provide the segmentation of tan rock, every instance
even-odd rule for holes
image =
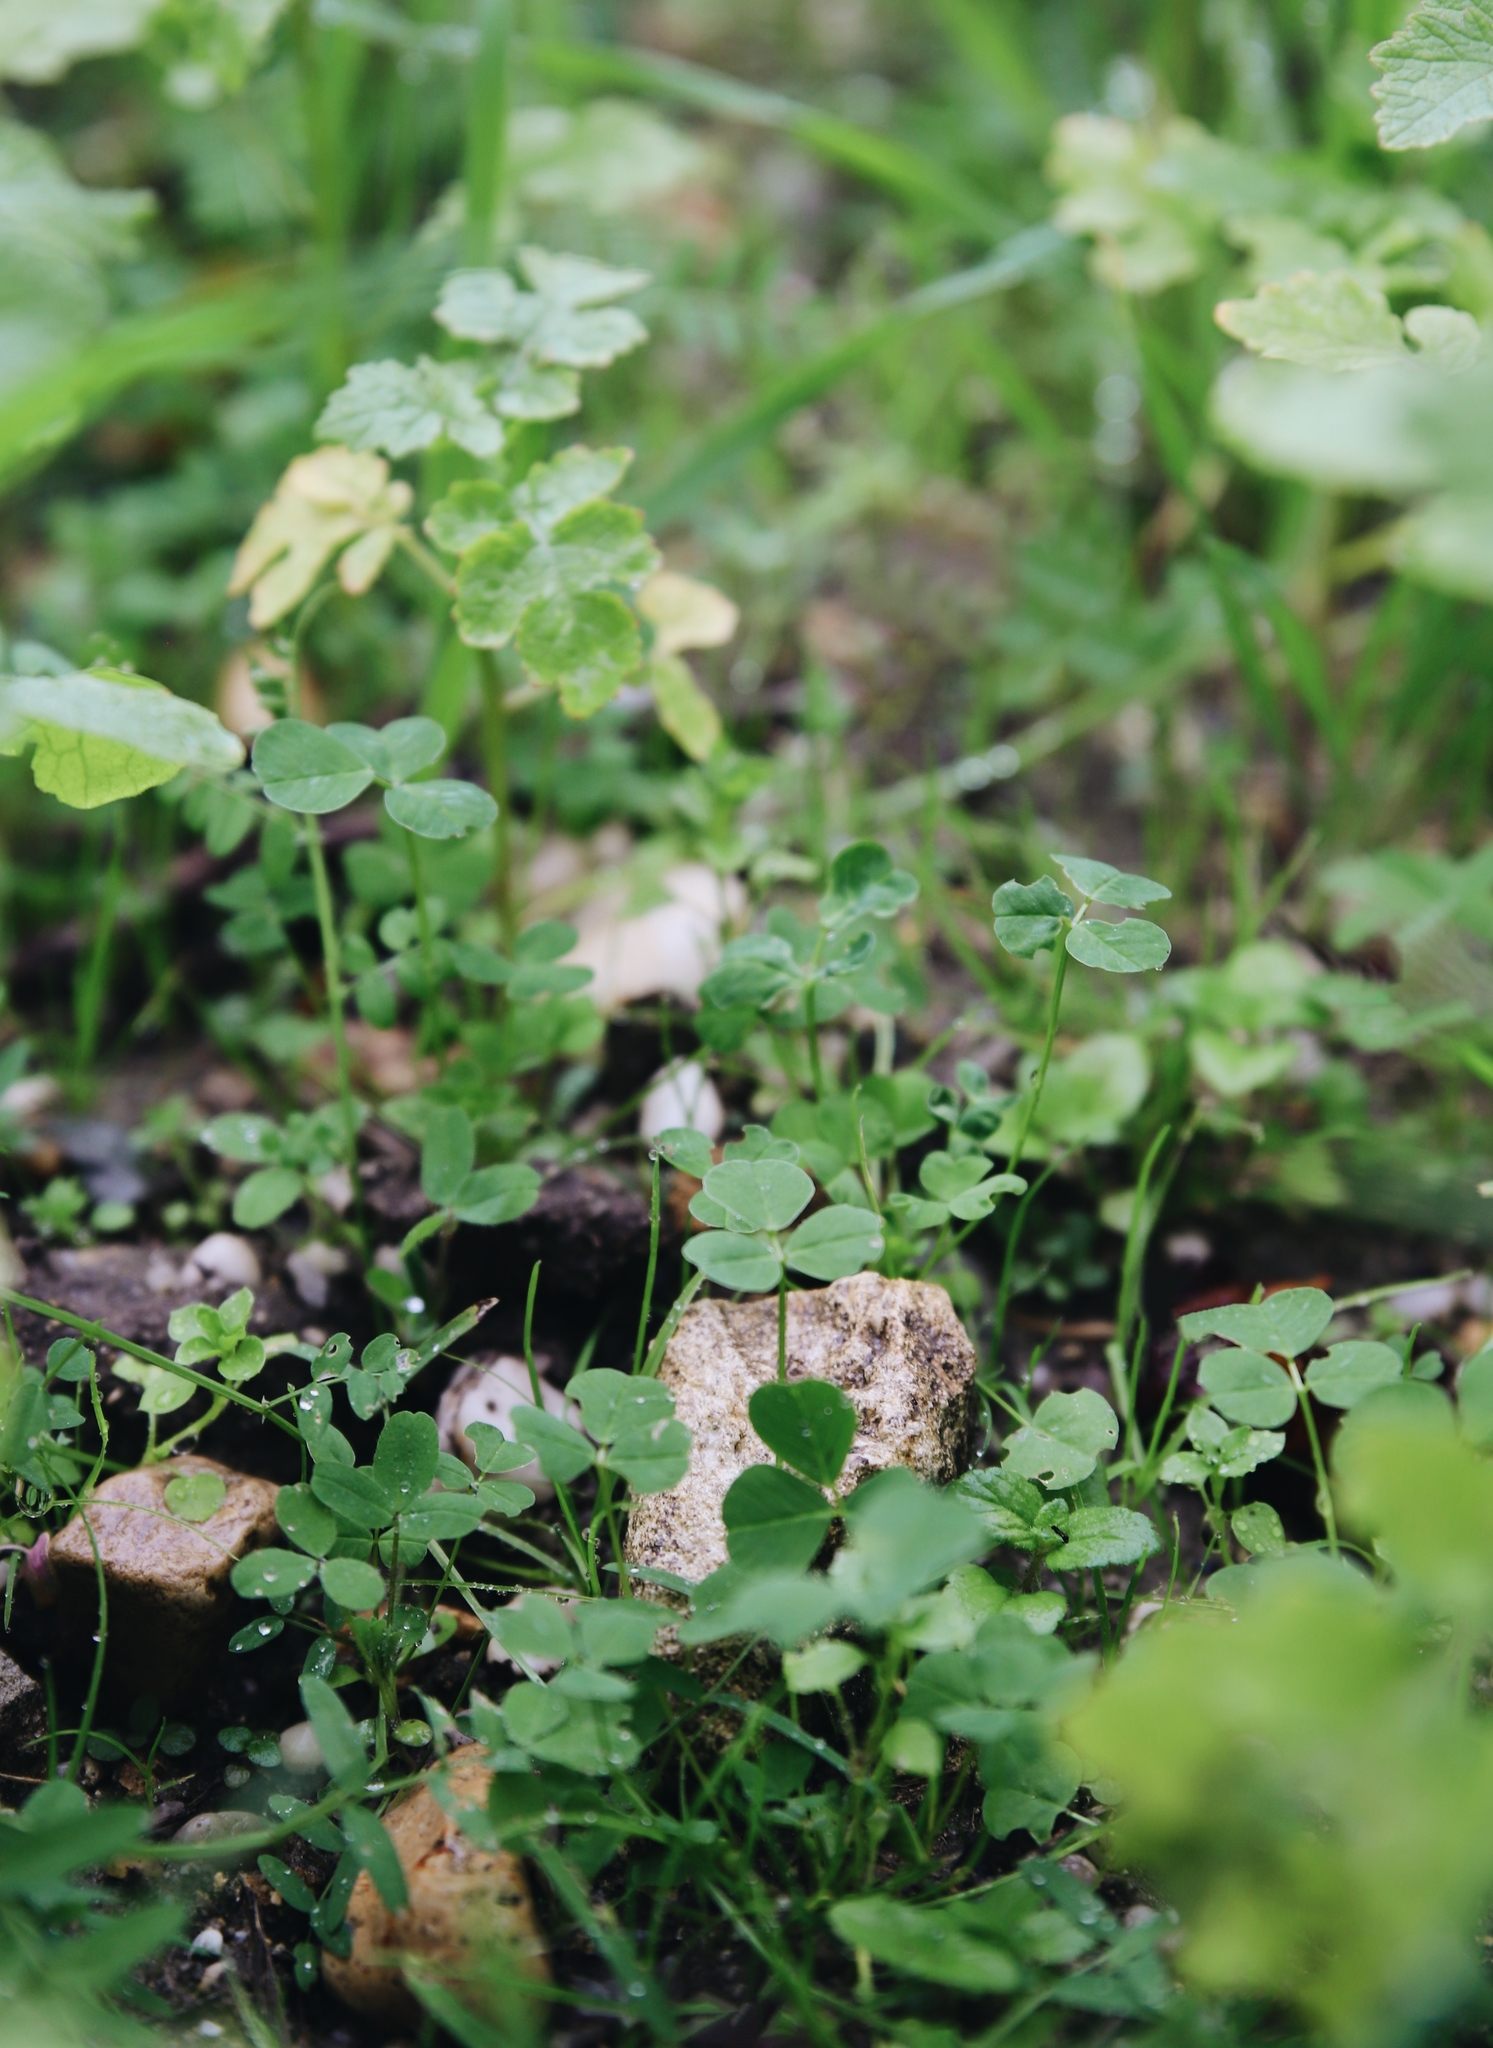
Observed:
[[[860,1418],[840,1483],[850,1488],[875,1471],[903,1465],[930,1482],[947,1483],[965,1467],[971,1448],[975,1354],[944,1288],[928,1283],[863,1274],[787,1297],[788,1379],[815,1378],[833,1382],[853,1401]],[[689,1471],[677,1487],[634,1503],[624,1546],[630,1569],[664,1570],[697,1582],[728,1560],[721,1502],[733,1481],[748,1467],[771,1459],[751,1425],[747,1406],[753,1392],[777,1374],[777,1301],[772,1296],[754,1302],[699,1301],[687,1310],[670,1342],[660,1372],[693,1439]]]
[[[275,1484],[241,1474],[205,1457],[189,1454],[108,1478],[49,1545],[48,1567],[62,1624],[76,1633],[71,1647],[80,1652],[99,1627],[94,1545],[103,1567],[108,1602],[107,1672],[111,1681],[129,1691],[168,1700],[188,1690],[219,1646],[226,1626],[243,1617],[228,1580],[234,1562],[258,1545],[276,1539]],[[227,1488],[223,1504],[205,1521],[190,1524],[171,1514],[164,1497],[173,1478],[194,1473],[216,1473]]]
[[[418,2025],[423,2012],[408,1986],[411,1975],[441,1984],[472,2012],[498,2021],[510,2010],[516,1978],[548,1979],[548,1968],[524,1868],[509,1852],[479,1847],[461,1828],[426,1781],[403,1796],[383,1818],[399,1856],[409,1894],[407,1907],[397,1913],[386,1906],[366,1871],[357,1878],[347,1908],[353,1947],[347,1959],[324,1955],[323,1972],[329,1986],[353,2011],[394,2026]],[[439,1771],[448,1801],[458,1808],[485,1808],[489,1775],[480,1749],[459,1750]]]

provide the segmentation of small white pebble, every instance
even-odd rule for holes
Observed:
[[[263,1272],[254,1246],[244,1236],[219,1231],[203,1239],[189,1255],[183,1277],[192,1282],[211,1283],[233,1291],[241,1287],[258,1288]]]
[[[214,1925],[202,1928],[193,1939],[191,1946],[193,1953],[214,1957],[223,1954],[224,1938],[222,1928]]]
[[[652,1079],[640,1105],[639,1133],[647,1141],[653,1141],[666,1130],[684,1128],[698,1132],[713,1143],[720,1137],[725,1125],[725,1109],[715,1085],[699,1062],[686,1060],[668,1064]]]
[[[310,1721],[302,1721],[284,1728],[278,1740],[283,1767],[298,1775],[307,1775],[324,1771],[326,1767],[323,1752]]]

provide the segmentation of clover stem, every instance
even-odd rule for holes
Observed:
[[[816,1100],[822,1101],[826,1092],[817,1013],[816,988],[811,982],[804,991],[804,1016],[812,1087]]]
[[[632,1371],[635,1376],[641,1373],[646,1346],[648,1321],[650,1317],[655,1286],[661,1230],[661,1165],[659,1155],[655,1152],[652,1159],[650,1199],[650,1238],[644,1290],[635,1339]]]
[[[777,1377],[780,1382],[787,1380],[787,1282],[786,1267],[780,1273],[778,1289],[777,1344]]]
[[[516,934],[516,919],[511,822],[511,799],[505,679],[496,655],[485,650],[480,657],[483,681],[482,700],[483,749],[490,791],[498,807],[494,836],[494,889],[501,948],[510,953]]]
[[[1007,1170],[1013,1172],[1017,1171],[1029,1137],[1033,1120],[1045,1086],[1056,1037],[1068,960],[1067,948],[1060,943],[1056,950],[1056,960],[1043,1046],[1038,1067],[1024,1105],[1022,1119]]]
[[[338,1093],[343,1115],[345,1159],[355,1197],[361,1210],[357,1168],[358,1119],[346,1026],[346,992],[342,971],[342,958],[331,889],[319,824],[314,815],[303,819],[304,838],[312,877],[315,907],[321,936],[327,1008],[333,1041]]]
[[[417,1051],[427,1050],[431,1027],[435,1028],[437,1051],[444,1051],[446,1033],[439,981],[435,970],[434,935],[431,921],[422,850],[418,834],[406,830],[403,834],[406,844],[426,986],[425,1000],[421,1006]]]
[[[1298,1403],[1308,1437],[1328,1551],[1335,1559],[1339,1554],[1339,1540],[1328,1474],[1310,1396],[1295,1361],[1289,1360],[1286,1366],[1296,1391]]]

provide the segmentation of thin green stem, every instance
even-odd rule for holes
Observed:
[[[1055,1042],[1069,957],[1061,938],[1056,949],[1056,959],[1043,1046],[1037,1071],[1023,1107],[1022,1119],[1007,1169],[1014,1173],[1018,1170],[1030,1133],[1034,1117],[1045,1086]]]
[[[303,819],[304,840],[311,870],[315,906],[322,944],[325,991],[334,1049],[338,1093],[343,1113],[345,1160],[356,1200],[358,1193],[357,1157],[358,1109],[352,1081],[351,1060],[346,1028],[346,991],[342,970],[342,956],[329,877],[319,823],[313,815]]]
[[[505,679],[499,660],[491,651],[483,651],[480,656],[482,679],[482,726],[484,755],[490,791],[498,807],[494,836],[494,891],[501,945],[504,951],[512,950],[517,928],[511,821],[511,796]]]
[[[652,1159],[650,1198],[650,1239],[644,1291],[635,1338],[632,1372],[635,1376],[641,1373],[647,1338],[647,1329],[652,1307],[658,1261],[661,1226],[661,1164],[658,1154],[654,1153]]]
[[[1311,1399],[1295,1361],[1290,1360],[1287,1368],[1296,1391],[1298,1403],[1308,1438],[1328,1550],[1335,1559],[1339,1554],[1339,1540],[1329,1478]]]

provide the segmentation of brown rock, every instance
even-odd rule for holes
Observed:
[[[347,1910],[353,1946],[346,1960],[325,1954],[322,1969],[328,1986],[354,2011],[392,2025],[417,2026],[423,2011],[407,1985],[411,1975],[443,1985],[470,2011],[497,2021],[512,2011],[515,1977],[547,1980],[548,1970],[523,1864],[506,1851],[480,1848],[441,1805],[429,1783],[422,1783],[398,1801],[383,1818],[404,1872],[409,1895],[407,1907],[397,1913],[386,1906],[366,1871],[356,1879]],[[459,1751],[438,1771],[449,1796],[457,1806],[485,1808],[490,1775],[480,1750]]]
[[[945,1290],[935,1284],[863,1274],[787,1297],[787,1378],[817,1378],[837,1384],[857,1408],[859,1421],[840,1484],[850,1488],[875,1471],[903,1465],[930,1482],[948,1482],[964,1468],[970,1451],[976,1357]],[[691,1467],[677,1488],[636,1501],[627,1530],[626,1551],[629,1568],[665,1570],[696,1582],[728,1560],[721,1503],[732,1482],[750,1465],[771,1461],[748,1416],[749,1397],[777,1374],[777,1301],[698,1302],[685,1311],[659,1372],[692,1436]]]
[[[247,1612],[239,1610],[228,1579],[234,1562],[261,1543],[275,1540],[275,1485],[189,1453],[107,1479],[50,1544],[49,1565],[60,1621],[73,1637],[66,1647],[79,1656],[99,1625],[94,1545],[102,1564],[108,1598],[107,1673],[122,1690],[169,1700],[188,1690],[218,1648],[226,1625]],[[172,1515],[165,1500],[168,1484],[179,1475],[217,1473],[227,1487],[223,1504],[207,1520],[192,1524]]]

